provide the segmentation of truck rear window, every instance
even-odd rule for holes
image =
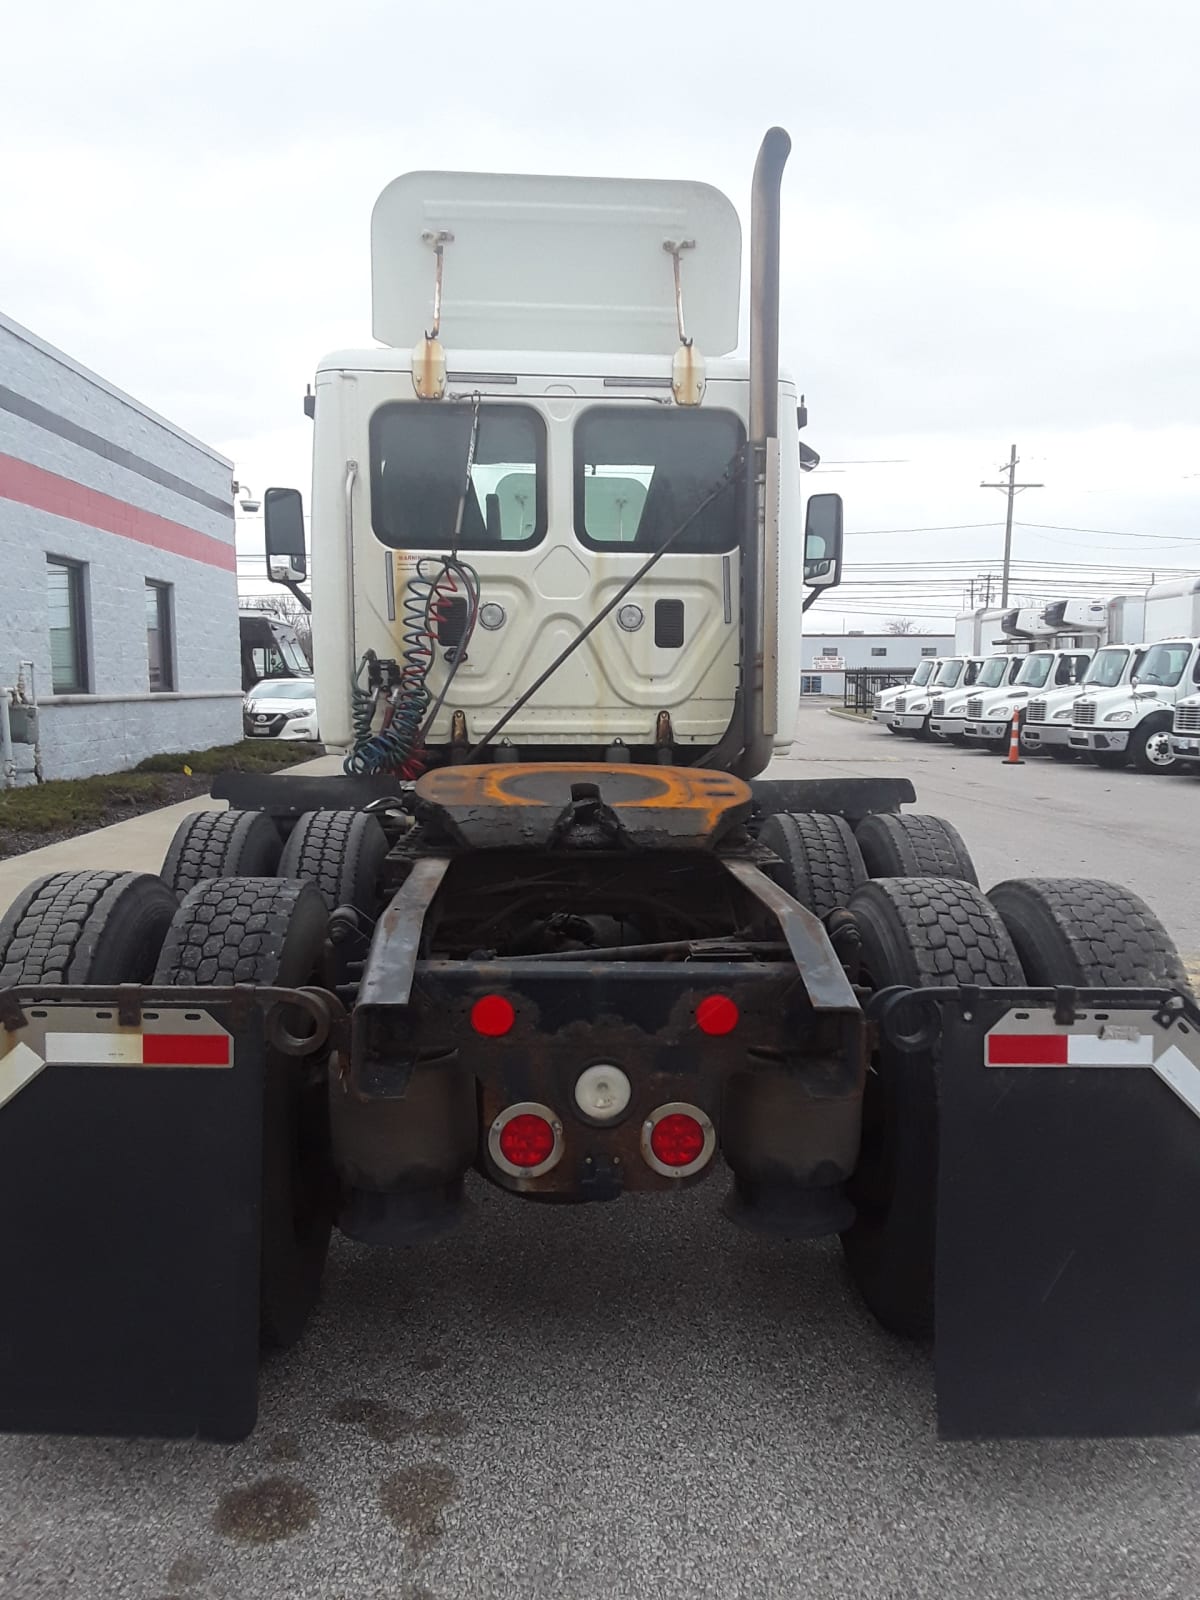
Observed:
[[[739,417],[729,411],[661,410],[648,407],[602,406],[584,412],[575,429],[575,531],[584,544],[601,550],[623,545],[637,551],[657,550],[710,493],[741,451],[746,436]],[[718,553],[732,550],[737,545],[740,486],[731,479],[721,492],[702,510],[672,548],[677,551]]]
[[[453,541],[470,446],[474,409],[470,404],[413,402],[386,404],[372,415],[369,431],[372,527],[379,540],[392,548],[449,550]],[[546,534],[546,437],[543,419],[530,406],[481,405],[469,492],[465,501],[458,549],[471,550],[528,548],[539,543]]]

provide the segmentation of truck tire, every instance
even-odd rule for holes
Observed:
[[[200,882],[225,877],[264,877],[275,875],[282,847],[279,832],[269,816],[262,812],[229,810],[200,810],[185,817],[178,827],[167,852],[161,874],[163,880],[176,895],[183,896]]]
[[[929,1051],[905,1052],[883,1042],[873,1056],[864,1093],[862,1142],[859,1163],[847,1189],[857,1215],[841,1239],[849,1270],[865,1304],[882,1327],[905,1337],[927,1337],[933,1327],[939,1121],[937,1073]],[[915,988],[954,984],[1019,985],[1024,981],[1016,953],[1000,918],[978,889],[960,880],[892,878],[869,883],[857,891],[850,904],[861,934],[863,978],[876,990],[899,984]]]
[[[1091,751],[1091,758],[1100,769],[1107,770],[1118,770],[1125,767],[1127,763],[1127,751]]]
[[[372,917],[379,911],[381,870],[389,847],[383,828],[374,816],[348,809],[305,812],[296,822],[280,857],[278,871],[281,878],[306,880],[316,885],[330,911],[347,904]]]
[[[1171,987],[1188,991],[1187,975],[1172,938],[1144,901],[1129,890],[1104,881],[1087,879],[1009,880],[996,886],[988,896],[1009,932],[1029,984],[1036,986],[1113,987]]]
[[[767,868],[768,874],[795,899],[822,918],[836,908],[846,907],[855,889],[867,881],[867,871],[851,828],[840,816],[814,813],[778,813],[765,820],[757,838],[781,858],[779,866]]]
[[[260,1343],[286,1348],[300,1337],[316,1302],[329,1245],[335,1202],[329,1139],[328,1094],[325,1057],[290,1057],[268,1047],[264,1075],[260,1306]],[[310,884],[279,879],[243,877],[207,880],[190,891],[176,911],[153,980],[162,985],[268,984],[294,988],[319,981],[329,914],[318,890]]]
[[[938,817],[919,814],[896,814],[880,813],[865,817],[858,825],[855,835],[870,878],[909,877],[939,877],[954,878],[978,886],[978,877],[966,845],[953,825]]]
[[[35,880],[17,898],[0,922],[0,986],[15,984],[64,983],[106,985],[149,981],[176,908],[175,898],[159,878],[143,873],[96,870],[54,873]]]
[[[1044,747],[1045,752],[1051,759],[1061,763],[1075,762],[1078,757],[1078,752],[1069,746],[1059,745],[1048,745]]]
[[[1152,717],[1131,733],[1126,753],[1128,763],[1140,772],[1154,774],[1180,770],[1180,764],[1171,747],[1171,718]]]

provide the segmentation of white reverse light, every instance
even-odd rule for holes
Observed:
[[[628,1106],[631,1096],[631,1082],[622,1070],[612,1064],[596,1064],[586,1069],[577,1080],[574,1092],[577,1105],[583,1114],[598,1120],[608,1120],[619,1116]]]

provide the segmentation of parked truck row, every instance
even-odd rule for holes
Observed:
[[[1200,575],[1152,587],[1142,595],[1121,595],[1107,602],[1070,599],[1001,613],[976,612],[960,618],[955,640],[968,646],[955,654],[923,662],[911,681],[876,695],[873,715],[890,733],[959,744],[1001,753],[1008,749],[1015,716],[1022,750],[1061,761],[1084,759],[1106,769],[1127,767],[1147,773],[1200,769]]]

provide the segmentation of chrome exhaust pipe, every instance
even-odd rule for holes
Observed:
[[[775,126],[766,133],[757,158],[752,186],[751,231],[749,417],[749,455],[744,497],[741,590],[742,601],[741,752],[737,767],[744,777],[756,776],[770,761],[777,713],[777,551],[771,541],[777,540],[781,190],[783,172],[791,150],[791,139],[784,129]]]

